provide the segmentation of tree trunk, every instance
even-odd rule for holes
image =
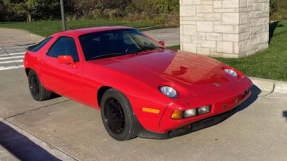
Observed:
[[[32,22],[32,17],[31,13],[28,13],[27,16],[27,22]]]

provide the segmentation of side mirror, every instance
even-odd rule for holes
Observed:
[[[166,43],[165,45],[165,41],[159,41],[158,44],[163,47],[165,47]]]
[[[74,64],[75,63],[72,56],[68,55],[62,55],[57,57],[60,64],[68,64],[66,65]]]

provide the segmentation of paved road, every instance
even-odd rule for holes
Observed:
[[[4,147],[0,145],[0,161],[19,161],[14,155],[7,151]]]
[[[224,121],[216,125],[182,136],[166,140],[151,140],[138,138],[130,141],[122,142],[115,141],[108,136],[103,127],[99,112],[86,106],[62,97],[43,102],[36,102],[32,100],[27,87],[27,80],[25,75],[23,69],[6,70],[13,66],[17,66],[18,61],[11,65],[5,64],[5,70],[0,71],[0,160],[5,161],[5,159],[9,161],[18,160],[29,161],[36,155],[28,149],[34,149],[41,152],[38,160],[45,161],[42,157],[57,160],[106,161],[111,161],[115,160],[120,161],[189,161],[193,160],[210,161],[220,161],[224,160],[233,161],[259,161],[263,160],[274,161],[285,161],[287,152],[287,96],[274,93],[265,97],[257,97],[256,93],[255,95],[241,106]],[[2,42],[0,57],[0,61],[13,61],[19,60],[21,54],[23,47],[18,50],[15,45],[3,45],[7,40],[0,40]],[[17,143],[23,143],[22,149]],[[13,38],[15,43],[17,38]],[[2,38],[0,30],[0,39]]]
[[[10,70],[12,69],[23,68],[22,61],[24,53],[26,47],[36,42],[41,41],[42,37],[37,36],[25,31],[13,29],[6,29],[0,28],[0,71],[3,70]]]
[[[22,68],[23,67],[22,63],[23,57],[25,50],[26,47],[34,43],[39,42],[42,38],[42,37],[31,34],[28,32],[20,30],[12,29],[6,29],[0,28],[0,71],[3,70],[9,70],[13,69]]]
[[[74,160],[89,161],[111,161],[115,160],[122,161],[189,161],[194,160],[211,161],[220,161],[224,160],[233,161],[260,161],[264,160],[273,161],[286,161],[287,147],[287,129],[286,112],[287,96],[274,93],[266,97],[257,97],[255,95],[243,105],[238,108],[236,112],[223,122],[205,129],[200,130],[190,134],[166,140],[151,140],[138,138],[130,141],[122,142],[115,141],[108,136],[102,125],[99,111],[93,109],[81,104],[62,97],[39,103],[32,100],[27,87],[27,81],[24,73],[22,69],[16,70],[0,71],[0,87],[2,92],[0,94],[0,116],[7,122],[27,131],[30,134],[40,139],[40,141],[48,144],[48,150],[55,149],[62,152]],[[59,156],[55,153],[51,153],[56,157]]]
[[[165,41],[167,47],[168,46],[175,46],[180,44],[180,32],[179,28],[167,28],[163,29],[160,29],[148,31],[145,32],[158,40],[163,41]]]
[[[40,146],[36,144],[27,137],[17,131],[8,125],[0,121],[0,161],[15,161],[19,160],[26,161],[60,161],[59,159],[52,155],[44,149],[40,147]]]

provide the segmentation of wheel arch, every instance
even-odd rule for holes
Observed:
[[[99,108],[101,108],[100,103],[101,105],[101,100],[103,96],[106,91],[112,88],[113,87],[107,86],[103,86],[99,88],[97,94],[97,104]]]
[[[25,68],[26,77],[27,75],[28,77],[29,72],[33,69],[30,68]]]

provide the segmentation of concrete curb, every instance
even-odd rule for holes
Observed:
[[[270,94],[273,93],[287,94],[287,82],[281,81],[279,81],[267,79],[258,78],[254,77],[250,77],[250,78],[255,85],[263,91],[270,93]]]
[[[6,119],[0,118],[0,121],[9,126],[20,133],[28,138],[36,144],[48,152],[56,157],[61,160],[70,161],[77,161],[79,160],[75,158],[71,156],[70,156],[64,152],[60,150],[59,149],[59,148],[49,144],[45,142],[33,135],[21,128],[7,121]]]
[[[1,146],[0,147],[0,160],[3,161],[21,161],[13,155],[11,153]]]

